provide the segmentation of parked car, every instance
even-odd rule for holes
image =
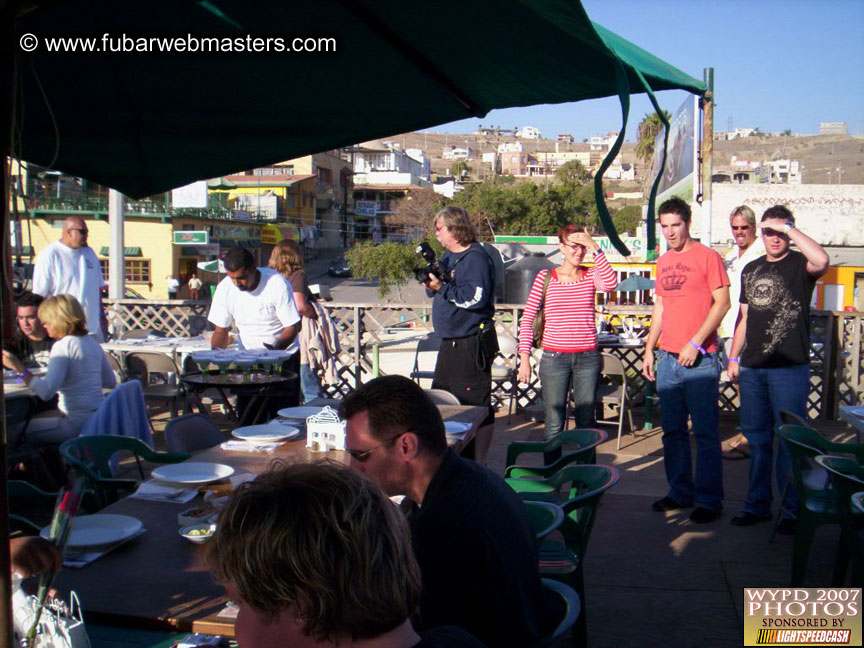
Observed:
[[[352,271],[345,258],[346,257],[340,257],[330,262],[328,269],[328,275],[332,277],[352,277]]]
[[[128,287],[124,286],[124,299],[144,299],[143,295]],[[101,288],[101,295],[103,299],[108,299],[108,289],[107,284]]]

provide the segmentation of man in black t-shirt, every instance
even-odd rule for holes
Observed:
[[[740,317],[733,340],[727,371],[730,380],[739,382],[741,398],[740,417],[742,430],[752,449],[749,492],[742,511],[731,520],[735,526],[748,526],[771,519],[773,434],[774,426],[780,423],[779,412],[785,409],[806,419],[810,377],[809,357],[810,303],[817,279],[826,273],[829,263],[828,255],[818,243],[796,228],[793,215],[786,206],[774,206],[762,215],[761,229],[766,255],[746,265],[741,276]],[[797,497],[794,488],[790,488],[783,504],[784,511],[792,515],[782,520],[778,532],[794,534]],[[777,484],[781,490],[789,477],[790,461],[786,446],[781,441],[776,459]],[[790,242],[794,242],[800,251],[790,250]]]
[[[26,367],[47,367],[49,361],[50,351],[54,341],[48,334],[38,316],[38,308],[43,300],[42,296],[26,291],[16,303],[18,329],[5,346],[3,352],[5,366],[12,368],[6,361],[7,354],[15,355]]]

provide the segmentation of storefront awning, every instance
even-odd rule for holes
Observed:
[[[136,247],[124,247],[124,256],[129,257],[138,257],[142,256],[142,251],[141,247],[134,246]],[[100,248],[99,255],[102,256],[109,256],[109,246],[103,246]]]

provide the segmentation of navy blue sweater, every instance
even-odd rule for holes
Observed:
[[[461,338],[477,334],[480,323],[492,317],[494,313],[494,296],[495,282],[492,261],[479,243],[475,242],[466,250],[458,253],[446,252],[441,258],[441,263],[447,270],[452,271],[452,282],[444,284],[434,296],[432,316],[435,334],[444,339]]]

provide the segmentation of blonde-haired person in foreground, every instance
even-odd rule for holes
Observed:
[[[341,464],[326,461],[310,464],[280,465],[241,487],[221,513],[208,556],[214,577],[225,585],[228,594],[240,607],[234,630],[240,648],[300,648],[326,646],[361,646],[365,648],[453,647],[471,648],[484,645],[458,628],[440,628],[417,634],[410,621],[420,602],[420,573],[414,556],[407,524],[402,513],[375,484]]]
[[[35,377],[19,360],[13,368],[19,372],[19,378],[43,401],[49,400],[59,393],[58,412],[48,412],[32,419],[27,430],[28,441],[37,444],[59,444],[78,435],[90,416],[97,411],[103,401],[102,388],[114,388],[116,381],[113,371],[99,343],[88,332],[84,310],[76,298],[66,293],[45,299],[38,308],[38,315],[48,334],[55,342],[51,350],[47,370],[44,377]]]

